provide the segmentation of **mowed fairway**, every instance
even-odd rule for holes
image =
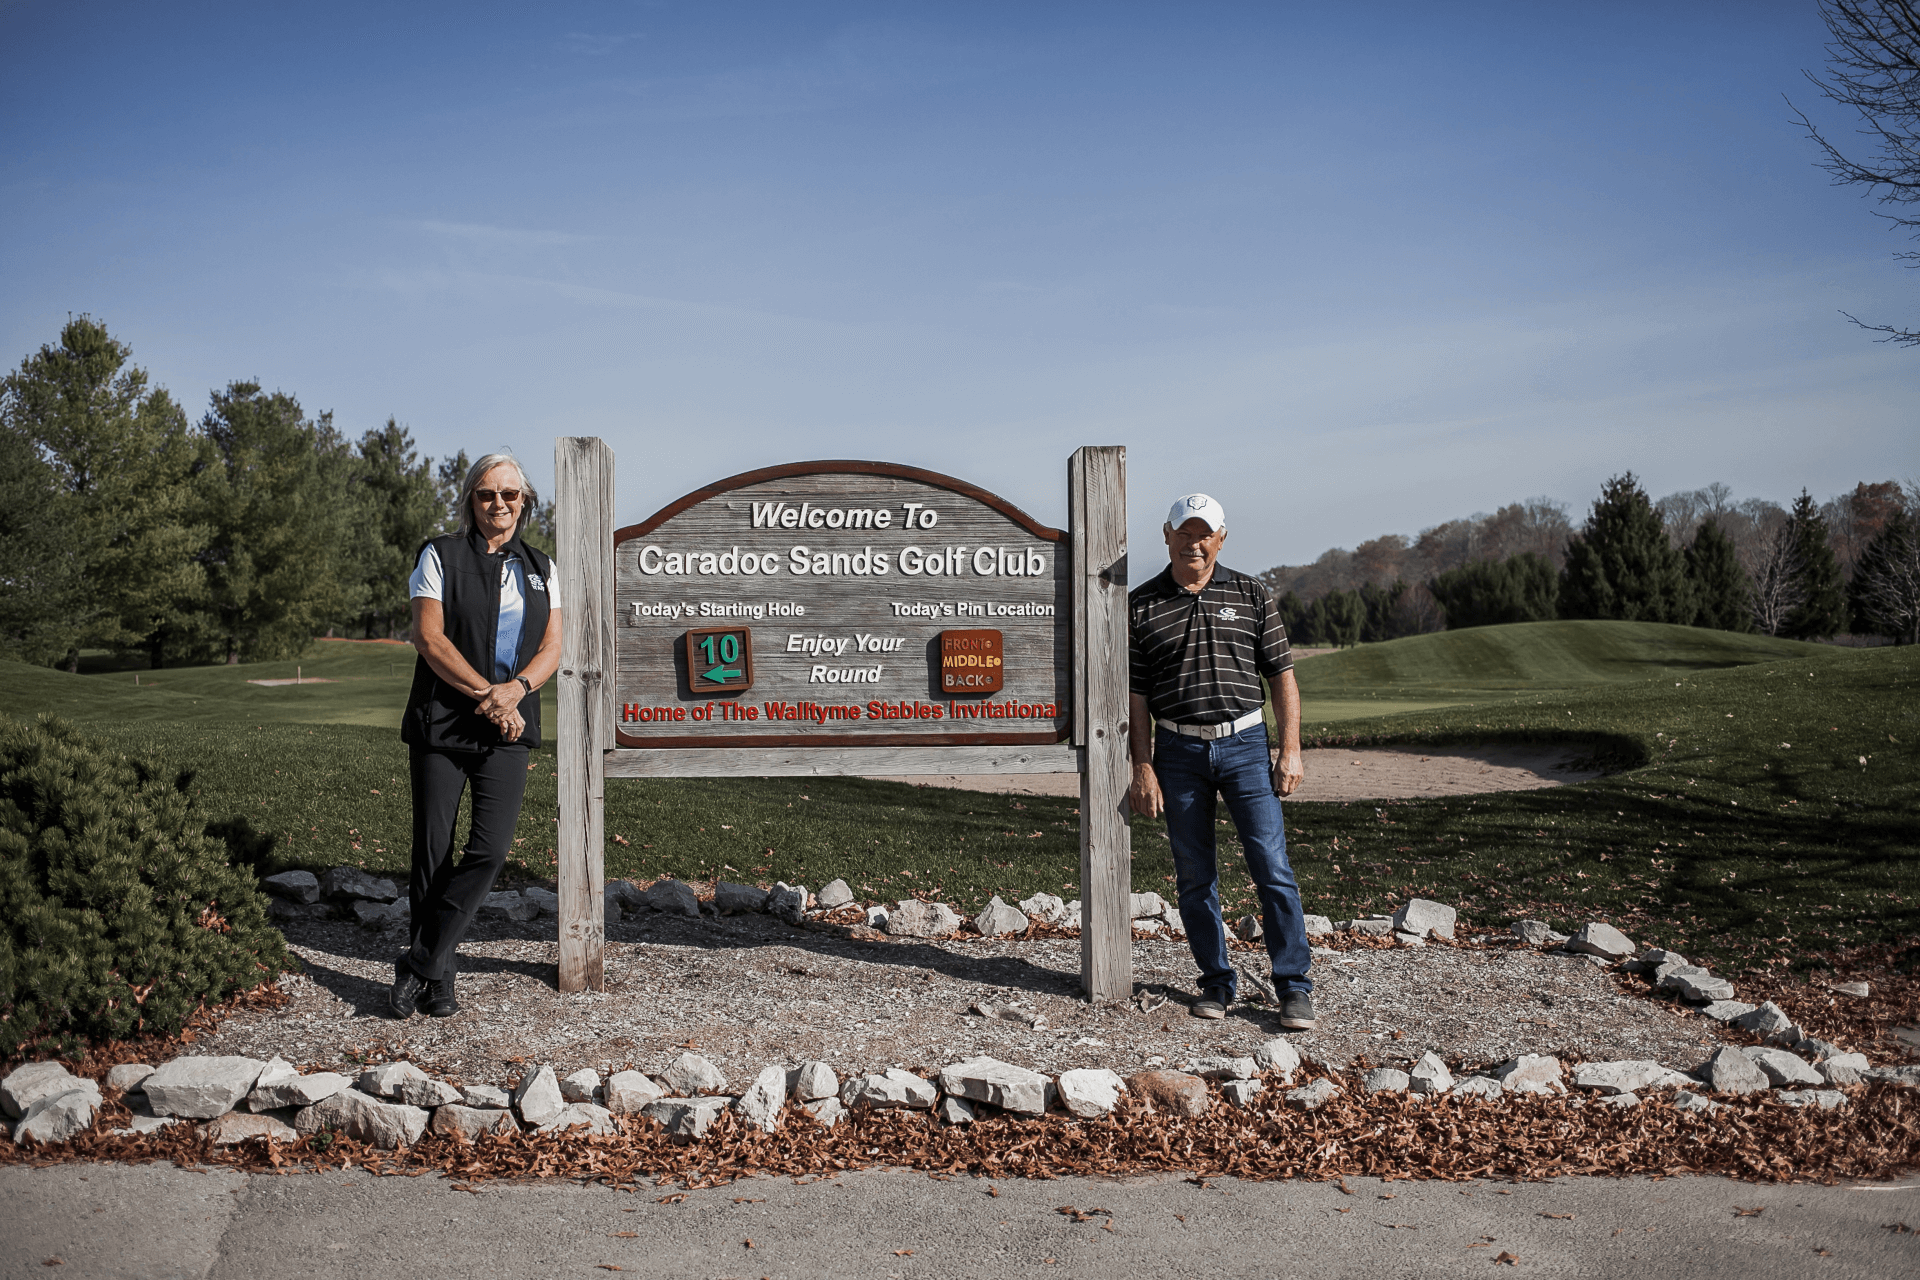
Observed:
[[[1309,909],[1337,918],[1387,909],[1415,893],[1455,903],[1476,927],[1534,915],[1562,926],[1607,917],[1639,939],[1726,961],[1912,937],[1920,888],[1920,649],[1845,650],[1635,623],[1554,623],[1440,634],[1315,658],[1301,665],[1316,744],[1589,741],[1617,772],[1582,786],[1441,800],[1287,805],[1289,840]],[[319,642],[300,665],[339,684],[264,688],[244,681],[292,674],[292,664],[152,673],[158,688],[134,690],[130,673],[78,677],[10,664],[3,667],[13,714],[54,711],[192,778],[189,786],[211,818],[240,813],[275,839],[280,864],[321,869],[344,861],[404,872],[409,828],[405,754],[392,728],[406,689],[407,649]],[[851,779],[716,780],[611,782],[607,788],[608,874],[819,884],[844,876],[863,897],[882,901],[929,890],[964,909],[1041,890],[1077,895],[1077,805],[1073,800],[997,796]],[[514,875],[549,877],[556,810],[551,749],[535,752]],[[1172,871],[1160,825],[1141,821],[1134,828],[1136,888],[1168,890]],[[1331,687],[1391,714],[1335,721],[1312,715],[1313,699]],[[1244,874],[1229,867],[1222,885],[1232,911],[1248,906]],[[1418,708],[1442,688],[1460,703],[1443,711]]]

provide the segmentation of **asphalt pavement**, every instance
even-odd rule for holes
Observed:
[[[1576,1179],[1527,1184],[1411,1182],[1265,1183],[1156,1177],[1123,1181],[941,1179],[900,1171],[849,1174],[804,1185],[767,1177],[679,1195],[671,1186],[623,1190],[566,1183],[479,1184],[471,1191],[438,1176],[374,1178],[361,1172],[245,1176],[228,1170],[72,1163],[42,1168],[0,1167],[0,1273],[8,1277],[112,1278],[398,1277],[587,1278],[625,1272],[665,1278],[952,1277],[1354,1277],[1564,1276],[1752,1280],[1764,1278],[1920,1276],[1920,1183],[1769,1187],[1714,1178]]]

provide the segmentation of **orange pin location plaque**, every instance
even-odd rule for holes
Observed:
[[[962,630],[943,630],[940,634],[940,688],[944,694],[990,693],[1002,690],[1004,665],[1002,632],[992,629],[966,629]]]

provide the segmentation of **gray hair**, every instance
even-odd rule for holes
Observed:
[[[511,453],[488,453],[474,463],[468,471],[461,489],[459,502],[460,520],[459,531],[464,537],[474,529],[473,496],[483,477],[492,470],[503,465],[512,467],[520,478],[523,500],[518,522],[515,528],[515,536],[522,534],[527,526],[537,503],[537,495],[519,462]]]

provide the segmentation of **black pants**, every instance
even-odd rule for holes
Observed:
[[[511,848],[525,787],[529,758],[529,748],[512,744],[474,753],[413,748],[410,753],[413,818],[411,894],[411,944],[405,960],[424,980],[451,978],[456,971],[456,951],[493,886]],[[457,864],[453,861],[456,826],[462,792],[472,786],[471,824],[467,848]]]

